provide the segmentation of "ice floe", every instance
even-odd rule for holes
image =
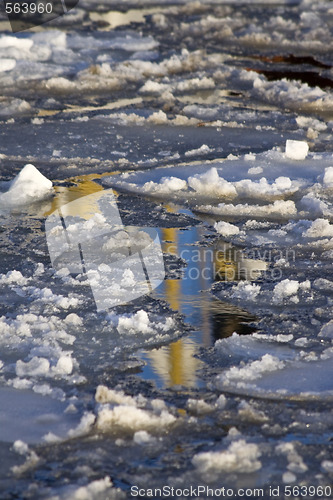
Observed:
[[[322,352],[306,351],[299,350],[302,344],[295,341],[295,345],[300,346],[295,350],[289,346],[293,340],[293,336],[279,335],[271,337],[259,334],[244,341],[240,340],[240,336],[235,333],[232,337],[218,341],[216,345],[216,353],[221,359],[225,359],[232,354],[235,364],[221,372],[216,379],[216,385],[219,389],[244,394],[251,394],[258,397],[267,398],[317,399],[332,399],[333,393],[330,382],[331,372],[332,348],[326,347]],[[323,328],[323,338],[326,331],[330,331],[328,324],[327,329]]]
[[[274,150],[255,155],[255,160],[250,154],[218,162],[207,162],[200,165],[187,165],[156,169],[153,173],[138,172],[116,175],[102,181],[107,185],[138,193],[143,191],[149,196],[162,196],[168,199],[181,200],[191,204],[197,211],[208,214],[233,217],[253,216],[253,218],[291,218],[315,215],[325,215],[333,214],[329,193],[331,182],[331,166],[332,158],[330,154],[307,153],[308,147],[307,143],[302,141],[287,141],[287,153]],[[246,178],[249,173],[260,177],[256,179]],[[280,174],[283,169],[288,170],[288,176]],[[202,204],[207,199],[211,200],[211,204]]]
[[[17,389],[9,387],[0,387],[0,399],[2,403],[2,408],[6,407],[6,413],[2,412],[0,417],[1,427],[0,435],[1,441],[8,442],[17,442],[15,451],[25,455],[28,450],[27,444],[42,442],[44,437],[49,433],[57,434],[59,438],[64,439],[69,431],[78,424],[79,417],[77,413],[70,414],[65,412],[69,402],[63,402],[56,399],[49,395],[39,394],[27,389]]]

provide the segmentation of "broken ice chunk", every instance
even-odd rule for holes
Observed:
[[[11,181],[9,189],[4,193],[0,194],[0,205],[23,205],[35,202],[44,199],[52,193],[52,182],[43,175],[39,171],[33,164],[27,164],[13,180]]]
[[[286,157],[295,160],[304,160],[306,157],[308,153],[309,147],[307,143],[308,142],[303,141],[291,140],[287,140],[286,143],[286,148],[285,153]]]
[[[322,327],[319,333],[319,336],[321,337],[332,338],[333,340],[333,320],[331,320]]]
[[[277,284],[274,288],[273,293],[273,303],[281,303],[284,298],[288,298],[294,302],[298,302],[296,295],[300,286],[298,281],[294,280],[285,279]]]
[[[16,60],[11,58],[1,58],[0,61],[0,72],[4,72],[12,70],[16,65]]]
[[[219,221],[214,224],[214,228],[215,228],[217,232],[223,236],[231,236],[239,233],[239,228],[236,226],[230,223],[223,221]]]
[[[325,187],[332,187],[333,185],[333,167],[326,167],[325,170],[323,178],[323,183]]]

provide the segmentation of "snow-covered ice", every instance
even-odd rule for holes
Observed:
[[[22,205],[39,201],[51,195],[52,193],[52,182],[37,170],[35,166],[31,164],[26,164],[17,176],[10,182],[8,190],[0,194],[0,207]]]

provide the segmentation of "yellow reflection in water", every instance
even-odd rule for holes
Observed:
[[[208,289],[213,281],[238,281],[243,279],[254,280],[267,268],[267,262],[247,258],[243,251],[221,240],[213,247],[199,249],[200,256],[197,260],[198,278],[201,289]],[[156,372],[162,379],[166,386],[184,385],[189,387],[197,385],[197,371],[201,363],[195,356],[201,344],[185,337],[167,346],[147,353]],[[230,336],[235,331],[242,332],[245,328],[239,313],[228,313],[228,305],[214,299],[206,294],[202,294],[198,299],[199,304],[193,305],[200,308],[202,338],[201,342],[208,346],[219,338]],[[167,279],[165,283],[165,299],[173,310],[182,312],[182,306],[187,299],[182,291],[182,279]],[[162,246],[165,253],[181,255],[181,246],[178,241],[178,229],[170,228],[162,230]],[[208,264],[211,264],[211,279],[205,278]],[[173,210],[169,206],[169,211]]]
[[[189,339],[181,339],[172,343],[168,346],[148,352],[147,355],[149,357],[154,368],[161,378],[166,386],[172,386],[179,385],[191,387],[196,385],[197,378],[196,374],[200,361],[194,357],[199,345]],[[183,300],[181,288],[182,283],[180,279],[169,279],[165,281],[165,299],[174,311],[181,311],[181,307]],[[178,240],[178,229],[172,228],[162,229],[162,248],[164,253],[169,253],[173,254],[178,253],[179,249]],[[170,205],[166,206],[167,211],[171,212],[175,211]]]
[[[86,219],[90,218],[96,213],[101,213],[97,201],[98,203],[99,196],[93,197],[93,200],[89,200],[89,202],[72,205],[64,206],[82,197],[95,193],[100,193],[101,197],[104,190],[101,185],[94,181],[94,179],[100,178],[106,175],[113,175],[110,173],[106,174],[93,174],[76,177],[70,180],[75,183],[71,186],[54,186],[55,196],[52,201],[50,209],[43,215],[48,216],[56,210],[62,208],[63,215],[68,215],[79,216]]]
[[[214,253],[214,281],[236,281],[243,280],[252,281],[258,278],[263,271],[267,270],[267,263],[261,260],[247,258],[242,250],[234,247],[228,243],[222,241],[218,243]]]
[[[202,363],[195,356],[200,346],[199,342],[195,342],[190,338],[183,338],[164,347],[150,351],[146,353],[155,371],[161,378],[166,386],[180,385],[190,387],[197,386],[197,370]],[[103,187],[94,180],[114,173],[106,173],[101,175],[94,174],[81,176],[70,180],[75,183],[71,186],[55,186],[56,195],[52,201],[52,205],[44,215],[47,216],[61,207],[63,215],[79,215],[87,220],[100,211],[98,204],[99,195],[103,195]],[[242,251],[233,247],[227,243],[221,242],[213,251],[213,257],[210,261],[212,268],[212,280],[235,280],[244,279],[244,273],[251,273],[251,279],[255,279],[267,266],[266,262],[244,258]],[[212,332],[211,317],[221,312],[221,302],[212,307],[212,300],[206,295],[199,297],[203,338],[204,343],[210,345]],[[182,306],[186,300],[182,292],[182,279],[169,279],[164,282],[165,298],[174,312],[182,312]],[[162,232],[162,248],[164,253],[179,255],[181,247],[178,240],[178,228],[164,228]],[[204,289],[211,283],[202,272],[207,264],[207,256],[202,248],[197,265],[200,273],[200,286]],[[223,322],[223,329],[230,335],[236,330],[240,320],[229,318],[229,323],[224,317]],[[67,205],[73,201],[94,193],[93,200],[72,205]],[[171,212],[177,212],[170,206],[166,206],[167,210]]]
[[[171,386],[180,385],[188,387],[192,387],[196,386],[197,380],[196,372],[201,362],[193,356],[198,351],[198,344],[189,339],[184,338],[172,343],[168,346],[167,346],[147,352],[147,355],[154,370],[161,378],[165,386],[169,387]]]

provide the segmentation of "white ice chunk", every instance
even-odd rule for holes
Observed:
[[[197,399],[189,398],[187,402],[187,407],[189,411],[194,413],[197,415],[204,415],[210,413],[214,410],[213,406],[207,403],[202,399]]]
[[[323,178],[323,183],[325,187],[332,187],[333,185],[333,167],[327,167],[326,169],[325,167],[325,172]]]
[[[135,286],[135,282],[136,283],[134,275],[131,269],[127,268],[128,269],[125,269],[121,283],[121,286],[124,287],[131,287]]]
[[[1,36],[0,39],[0,49],[3,49],[8,50],[11,48],[15,48],[19,50],[20,51],[24,51],[28,50],[28,51],[32,48],[34,41],[28,38],[20,38],[13,35],[11,36]]]
[[[227,403],[227,401],[226,397],[222,394],[221,394],[216,401],[215,405],[216,405],[217,408],[221,410],[224,409]]]
[[[294,280],[285,279],[277,284],[274,288],[273,293],[273,302],[276,303],[280,303],[282,302],[284,298],[289,298],[296,295],[300,286],[298,281]]]
[[[303,236],[311,238],[333,237],[333,225],[330,224],[328,220],[320,218],[312,222],[311,226],[303,233]]]
[[[324,460],[323,462],[322,460],[321,466],[324,471],[328,473],[333,474],[333,461],[331,460]]]
[[[254,301],[259,293],[261,289],[260,285],[252,284],[248,282],[244,281],[240,281],[239,283],[232,288],[232,298],[238,299],[241,300],[247,300]]]
[[[34,357],[28,362],[24,362],[21,360],[16,361],[16,373],[18,377],[27,376],[36,376],[45,375],[49,373],[50,367],[50,362],[45,358],[38,357]]]
[[[287,467],[290,472],[297,474],[306,472],[308,469],[307,465],[304,462],[301,456],[296,451],[294,443],[290,442],[282,443],[275,448],[277,453],[286,455],[288,461],[288,465]]]
[[[112,480],[107,476],[102,479],[98,479],[91,482],[87,486],[69,487],[65,490],[65,494],[61,496],[62,499],[66,498],[68,500],[86,500],[107,499],[111,498],[115,500],[124,498],[122,494],[118,494],[120,490],[116,489],[112,489]],[[61,499],[57,496],[52,499]],[[114,490],[117,493],[113,494]]]
[[[22,275],[20,271],[16,270],[11,270],[13,271],[9,271],[5,274],[0,274],[0,284],[11,285],[16,285],[23,286],[27,284],[28,280],[27,278]]]
[[[249,179],[244,179],[234,183],[236,189],[239,196],[251,197],[255,197],[266,198],[272,196],[279,196],[283,194],[287,194],[292,193],[298,190],[298,187],[295,182],[292,182],[290,178],[285,176],[277,177],[273,183],[269,183],[265,177],[263,177],[258,181],[253,181]]]
[[[308,142],[303,141],[291,140],[287,140],[286,143],[286,152],[285,150],[286,157],[295,160],[304,160],[306,157],[308,153],[309,147],[307,143]]]
[[[73,367],[73,361],[71,357],[71,356],[62,355],[59,359],[54,369],[55,373],[59,375],[68,375],[72,373]]]
[[[68,431],[68,435],[71,439],[72,438],[78,437],[86,434],[90,431],[92,427],[95,423],[96,418],[94,414],[92,412],[88,412],[86,411],[81,418],[80,423],[74,428]]]
[[[263,172],[263,168],[259,166],[255,167],[252,167],[248,169],[248,174],[253,175],[255,175],[259,174]]]
[[[136,444],[143,445],[151,443],[153,443],[157,440],[146,431],[142,430],[143,431],[138,431],[134,433],[133,440]]]
[[[256,159],[256,155],[252,153],[249,153],[244,155],[244,160],[247,161],[254,161]],[[255,167],[251,167],[255,169],[257,168]]]
[[[210,452],[205,452],[195,455],[192,461],[194,465],[202,476],[209,478],[217,478],[222,474],[233,472],[242,473],[249,473],[257,471],[261,468],[261,463],[258,459],[261,454],[259,448],[256,444],[252,444],[248,443],[244,440],[237,440],[239,441],[232,442],[227,450]]]
[[[5,105],[3,102],[1,108],[0,112],[0,116],[11,118],[12,120],[15,115],[24,114],[28,112],[32,110],[30,105],[26,100],[17,98],[8,98]]]
[[[162,411],[160,415],[157,415],[151,411],[131,406],[123,405],[119,405],[111,408],[107,405],[103,405],[103,407],[99,410],[97,420],[97,428],[104,430],[108,428],[120,428],[133,432],[142,430],[149,431],[158,431],[173,424],[176,420],[174,416],[165,410]]]
[[[83,324],[82,320],[78,315],[74,313],[71,313],[66,316],[65,320],[64,320],[66,324],[71,325],[80,326]]]
[[[317,197],[316,193],[311,192],[302,197],[300,201],[300,207],[311,214],[313,216],[317,216],[326,215],[328,211],[328,205],[324,201]]]
[[[297,481],[297,476],[291,472],[289,471],[288,471],[284,473],[283,472],[282,479],[284,483],[289,485],[295,483],[296,479]]]
[[[276,357],[269,354],[264,354],[261,359],[251,362],[244,366],[239,367],[233,366],[228,370],[224,373],[218,376],[217,379],[218,383],[222,381],[222,388],[224,383],[231,383],[246,382],[255,380],[261,377],[265,374],[274,371],[282,369],[284,367],[285,363]]]
[[[166,194],[176,192],[181,190],[186,189],[187,185],[186,181],[173,176],[171,177],[163,177],[159,183],[157,183],[150,181],[144,184],[143,190],[150,193],[162,194]]]
[[[0,72],[4,72],[12,70],[16,65],[16,60],[11,58],[0,58]]]
[[[0,194],[0,205],[22,205],[35,202],[49,196],[52,192],[52,182],[43,175],[31,164],[27,164],[15,178],[11,182],[9,190],[7,192]]]
[[[233,184],[220,177],[216,168],[212,166],[212,168],[203,174],[198,174],[188,178],[188,185],[198,193],[206,195],[218,195],[232,197],[236,196],[237,192]]]
[[[210,147],[205,144],[204,144],[199,148],[195,149],[185,152],[185,156],[203,155],[213,151]]]
[[[223,221],[218,222],[213,225],[217,232],[223,236],[231,236],[239,233],[239,228],[236,226],[227,222]]]
[[[29,452],[29,448],[27,444],[24,441],[20,440],[16,440],[13,445],[13,450],[17,453],[21,455],[25,455]]]
[[[150,324],[149,318],[147,312],[142,309],[130,317],[124,317],[126,316],[119,317],[117,329],[120,334],[129,333],[133,334],[134,333],[152,333],[153,330]]]
[[[110,389],[103,385],[99,385],[96,390],[95,398],[98,403],[106,404],[104,403],[120,404],[128,406],[136,406],[137,401],[134,397],[127,395],[122,391]],[[144,398],[141,397],[141,403],[146,402]]]
[[[243,204],[219,203],[217,207],[210,205],[201,205],[196,207],[198,211],[205,213],[217,215],[225,215],[241,217],[248,216],[253,218],[256,217],[262,217],[266,218],[270,216],[273,217],[285,217],[289,218],[297,213],[297,210],[294,201],[290,200],[276,200],[273,204],[259,205]]]

